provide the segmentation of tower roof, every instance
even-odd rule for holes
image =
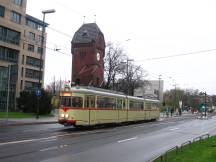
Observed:
[[[99,34],[100,34],[104,35],[103,34],[96,23],[85,23],[87,24],[83,24],[76,32],[73,37],[72,42],[73,43],[89,43],[93,41],[96,41],[97,37],[98,39]]]

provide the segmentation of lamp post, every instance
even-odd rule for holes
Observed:
[[[44,52],[44,48],[43,46],[44,42],[45,26],[45,15],[50,13],[54,13],[56,11],[53,9],[49,9],[51,10],[46,10],[42,11],[43,15],[43,19],[42,34],[41,46],[40,61],[39,73],[38,88],[36,92],[37,98],[37,112],[36,119],[40,118],[39,117],[39,109],[40,105],[39,98],[41,91],[41,86],[42,70],[42,65],[43,57],[42,59]]]

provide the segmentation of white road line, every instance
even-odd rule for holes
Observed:
[[[41,141],[48,140],[53,140],[59,137],[62,137],[74,135],[78,134],[81,135],[92,133],[97,133],[101,131],[87,131],[85,132],[80,132],[70,133],[72,134],[68,133],[62,134],[48,137],[44,138],[28,139],[27,140],[13,141],[8,142],[0,143],[0,147],[1,146],[12,144],[24,143],[31,142]]]
[[[119,140],[118,143],[120,143],[128,141],[137,139],[137,136],[134,137],[122,140]]]
[[[56,138],[53,139],[43,140],[39,142],[47,142],[56,141],[58,139]]]
[[[46,151],[55,150],[59,148],[56,146],[52,147],[51,147],[39,150],[42,152]]]
[[[154,126],[161,125],[165,125],[173,123],[177,123],[175,122],[164,122],[162,123],[153,123],[148,125],[148,124],[138,126],[132,127],[135,128],[140,128],[148,126]]]
[[[175,127],[177,128],[171,128],[170,131],[178,130],[180,128]]]
[[[46,140],[57,138],[57,136],[52,136],[50,137],[45,138],[33,139],[24,140],[16,141],[12,141],[8,142],[0,143],[0,146],[12,144],[24,143],[29,142],[33,142],[37,141]]]

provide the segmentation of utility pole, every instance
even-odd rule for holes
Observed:
[[[158,100],[160,100],[160,88],[161,76],[163,75],[159,75],[159,82],[158,95]]]

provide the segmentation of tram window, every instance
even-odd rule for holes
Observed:
[[[85,107],[90,108],[94,108],[95,106],[95,96],[86,96],[85,101]]]
[[[61,97],[61,105],[64,106],[71,107],[71,97]]]
[[[159,104],[157,103],[152,103],[152,109],[158,109],[159,108]]]
[[[130,101],[129,103],[130,109],[141,110],[143,110],[144,106],[143,107],[143,102],[137,101]]]
[[[124,99],[123,102],[123,109],[126,109],[126,104]]]
[[[80,97],[72,97],[72,107],[76,107],[79,108],[83,107],[83,99]]]
[[[117,109],[122,109],[122,100],[121,99],[117,99]]]
[[[106,97],[98,96],[97,99],[97,107],[100,108],[111,108],[115,109],[116,105],[115,100],[114,98]]]
[[[149,110],[151,109],[151,103],[150,102],[146,102],[145,105],[146,109]]]

